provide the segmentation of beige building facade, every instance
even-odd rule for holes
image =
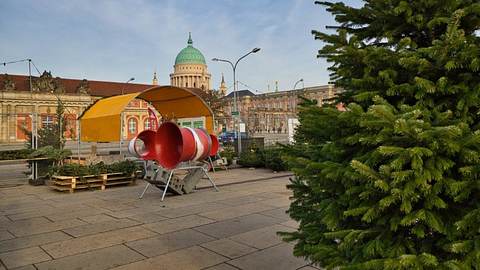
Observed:
[[[238,101],[238,108],[240,115],[241,122],[245,124],[245,132],[252,137],[271,137],[275,134],[288,134],[288,123],[289,119],[296,119],[298,112],[298,105],[301,101],[301,96],[312,100],[316,100],[319,106],[329,101],[338,94],[340,90],[332,85],[323,85],[321,86],[307,87],[303,89],[271,92],[262,94],[255,94],[248,90],[243,90],[237,91]],[[232,115],[234,105],[233,92],[223,98],[224,105],[223,112],[223,116],[217,118],[219,130],[226,131],[234,131],[236,124]],[[344,109],[340,103],[337,108],[341,110]]]

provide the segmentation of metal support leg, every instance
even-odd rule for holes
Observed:
[[[210,156],[208,159],[209,159],[209,162],[211,166],[214,173],[215,173],[215,168],[212,160]]]
[[[212,179],[210,177],[208,174],[206,169],[202,167],[202,169],[204,173],[207,177],[209,181],[217,192],[219,191],[219,190]]]
[[[151,185],[148,181],[147,184],[145,188],[141,194],[139,198],[140,199],[142,199],[147,190],[150,186]],[[156,170],[154,174],[153,173],[152,178],[154,181],[157,177],[158,173],[159,170]],[[145,173],[145,175],[144,179],[146,178],[146,174],[148,173]]]
[[[161,200],[162,201],[163,201],[167,191],[170,181],[173,175],[174,170],[172,170],[169,175],[166,185],[165,185]]]
[[[139,198],[140,199],[142,199],[145,193],[151,184],[147,182],[147,186],[146,184],[145,188],[141,194]]]

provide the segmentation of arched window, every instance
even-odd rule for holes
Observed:
[[[132,138],[137,134],[138,126],[138,122],[136,118],[132,117],[128,119],[128,138]]]
[[[144,121],[144,130],[148,130],[151,129],[150,121],[149,118],[145,118]]]

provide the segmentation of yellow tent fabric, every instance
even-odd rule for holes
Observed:
[[[170,86],[157,86],[141,92],[109,97],[97,101],[80,116],[81,136],[82,141],[99,142],[120,141],[121,114],[130,101],[136,98],[140,98],[150,103],[163,117],[174,118],[206,117],[206,128],[208,132],[212,133],[214,129],[214,124],[213,113],[207,104],[197,95],[188,89]]]

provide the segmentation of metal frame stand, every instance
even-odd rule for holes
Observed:
[[[175,168],[171,170],[162,194],[161,201],[163,201],[169,186],[171,180],[175,171],[181,170],[198,169],[202,169],[203,172],[205,176],[207,176],[208,181],[209,181],[214,189],[218,192],[219,190],[216,185],[215,183],[210,177],[207,171],[204,167],[205,166],[196,165],[194,166],[182,166]],[[147,190],[151,185],[151,183],[147,181],[147,184],[145,188],[139,198],[143,198],[144,195]],[[154,175],[153,174],[152,180],[156,180],[156,179],[158,175],[159,169],[156,169]]]

